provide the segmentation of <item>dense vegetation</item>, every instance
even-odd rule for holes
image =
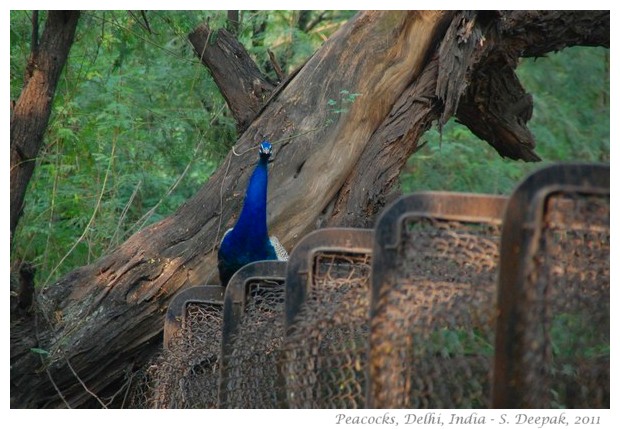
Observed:
[[[39,285],[105,254],[137,230],[172,213],[207,180],[236,140],[235,124],[215,84],[187,41],[187,34],[209,17],[212,28],[230,26],[225,12],[101,12],[85,12],[80,19],[76,39],[57,92],[45,143],[26,196],[26,206],[11,248],[12,264],[23,260],[35,263]],[[546,162],[561,160],[609,161],[609,51],[604,49],[571,48],[544,59],[522,61],[517,73],[535,99],[534,116],[530,124],[539,144],[537,151]],[[402,190],[435,189],[506,193],[528,172],[541,166],[501,159],[490,146],[453,121],[439,133],[432,129],[425,138],[429,143],[412,157],[400,178]],[[296,68],[351,16],[352,12],[259,11],[242,13],[238,36],[259,65],[274,81],[278,79],[267,50],[271,50],[286,73]],[[11,99],[19,97],[30,47],[31,13],[23,11],[11,11]]]

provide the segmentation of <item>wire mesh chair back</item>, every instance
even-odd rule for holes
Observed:
[[[291,254],[288,264],[286,282],[286,334],[284,346],[282,373],[286,387],[287,405],[292,408],[360,408],[364,406],[365,397],[368,332],[369,280],[373,230],[345,228],[329,228],[315,231],[301,240]]]
[[[286,262],[274,261],[259,261],[243,267],[232,277],[227,287],[224,303],[224,316],[219,388],[219,408],[283,408],[285,404],[284,384],[280,378],[278,367],[284,333],[284,283],[286,271]]]
[[[507,198],[498,196],[442,192],[421,192],[402,197],[383,212],[376,224],[372,266],[371,332],[370,337],[370,383],[367,406],[371,408],[474,408],[490,406],[491,365],[493,356],[496,292],[496,272],[501,222]]]
[[[190,287],[178,293],[169,304],[164,323],[164,351],[156,357],[143,374],[142,381],[147,387],[144,394],[138,400],[136,407],[145,408],[214,408],[217,403],[217,376],[219,368],[219,355],[221,340],[222,315],[224,288],[218,285]]]
[[[495,367],[494,406],[502,408],[608,408],[610,404],[610,213],[609,165],[561,164],[542,169],[524,180],[511,197],[506,214],[502,239],[499,285],[499,312]]]

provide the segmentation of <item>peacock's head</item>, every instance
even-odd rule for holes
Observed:
[[[272,150],[272,146],[270,142],[266,141],[262,141],[264,142],[260,143],[259,150],[259,156],[264,159],[268,159],[271,155]]]

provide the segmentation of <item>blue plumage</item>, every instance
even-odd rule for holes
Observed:
[[[277,247],[279,243],[275,245],[268,235],[266,209],[268,177],[268,162],[271,155],[272,146],[269,142],[265,141],[260,144],[259,151],[259,160],[250,178],[246,192],[242,210],[234,227],[226,232],[222,239],[218,253],[218,266],[221,284],[225,287],[234,273],[243,266],[254,261],[283,259],[278,257]]]

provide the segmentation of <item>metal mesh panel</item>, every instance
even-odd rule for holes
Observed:
[[[369,278],[373,231],[368,229],[342,228],[326,228],[311,233],[298,243],[288,262],[286,281],[286,334],[283,347],[282,373],[286,387],[287,405],[292,408],[358,408],[364,406],[368,341]]]
[[[490,406],[491,374],[495,328],[496,272],[499,256],[500,219],[506,199],[478,195],[429,193],[410,196],[380,221],[388,224],[376,228],[391,231],[386,235],[395,236],[375,245],[375,263],[380,258],[381,266],[373,265],[373,297],[371,346],[373,387],[369,393],[370,406],[385,408],[476,408]]]
[[[247,284],[247,296],[244,308],[240,315],[235,332],[223,347],[221,380],[220,381],[220,408],[283,408],[284,386],[279,377],[278,364],[284,330],[284,279],[274,280],[252,281]]]
[[[163,352],[146,371],[146,378],[149,389],[141,408],[214,408],[217,403],[217,381],[219,373],[219,360],[221,339],[222,317],[222,306],[217,304],[197,303],[188,303],[182,326],[171,338]]]
[[[312,261],[306,271],[301,269],[304,278],[308,276],[301,304],[293,314],[289,314],[289,327],[285,340],[283,370],[286,386],[288,405],[292,408],[362,408],[365,400],[368,329],[370,258],[372,233],[367,230],[347,230],[349,237],[356,236],[348,249],[333,243],[347,240],[334,234],[330,238],[328,230],[322,233],[324,238],[320,249],[310,249],[299,258]],[[330,245],[338,249],[329,250]],[[287,283],[291,277],[287,275]]]
[[[394,357],[399,356],[398,366],[386,369],[383,373],[392,389],[389,395],[409,408],[467,408],[488,406],[490,366],[494,331],[495,273],[498,257],[499,229],[494,226],[482,227],[464,223],[421,220],[409,225],[402,238],[403,242],[399,262],[400,277],[391,289],[382,294],[376,317],[381,318],[383,341],[393,348]],[[394,360],[386,357],[386,363]]]
[[[610,263],[609,197],[557,194],[550,197],[547,203],[538,251],[533,254],[531,269],[527,276],[531,296],[529,300],[531,310],[526,313],[525,341],[533,352],[524,355],[524,366],[530,370],[526,374],[526,384],[531,386],[528,396],[535,406],[580,408],[609,407],[610,297]],[[539,352],[535,350],[539,347],[545,347]]]
[[[139,409],[154,408],[153,400],[151,392],[154,388],[151,384],[152,380],[148,369],[159,357],[159,353],[155,357],[151,358],[149,362],[143,367],[131,372],[127,374],[127,389],[121,402],[119,408]]]
[[[131,379],[127,397],[124,402],[132,408],[213,408],[217,403],[217,382],[221,341],[223,297],[225,289],[218,285],[188,287],[175,295],[169,304],[164,323],[164,347],[161,353],[152,358],[149,364],[134,373]]]
[[[510,206],[516,208],[507,212],[505,233],[502,239],[502,259],[500,279],[500,318],[498,325],[495,394],[494,405],[499,407],[574,408],[606,408],[610,406],[610,280],[609,167],[581,165],[557,165],[541,170],[524,182],[512,197]]]
[[[144,380],[134,389],[149,393],[136,402],[141,407],[320,408],[473,408],[494,406],[499,408],[610,407],[610,245],[609,168],[572,166],[544,169],[526,180],[508,202],[504,197],[451,193],[419,193],[400,199],[380,217],[376,230],[324,229],[306,236],[294,250],[286,268],[286,288],[283,274],[257,278],[250,276],[231,279],[223,306],[213,302],[189,303],[179,324],[178,304],[167,319],[165,352],[144,372]],[[211,300],[221,292],[212,289],[207,296]]]

